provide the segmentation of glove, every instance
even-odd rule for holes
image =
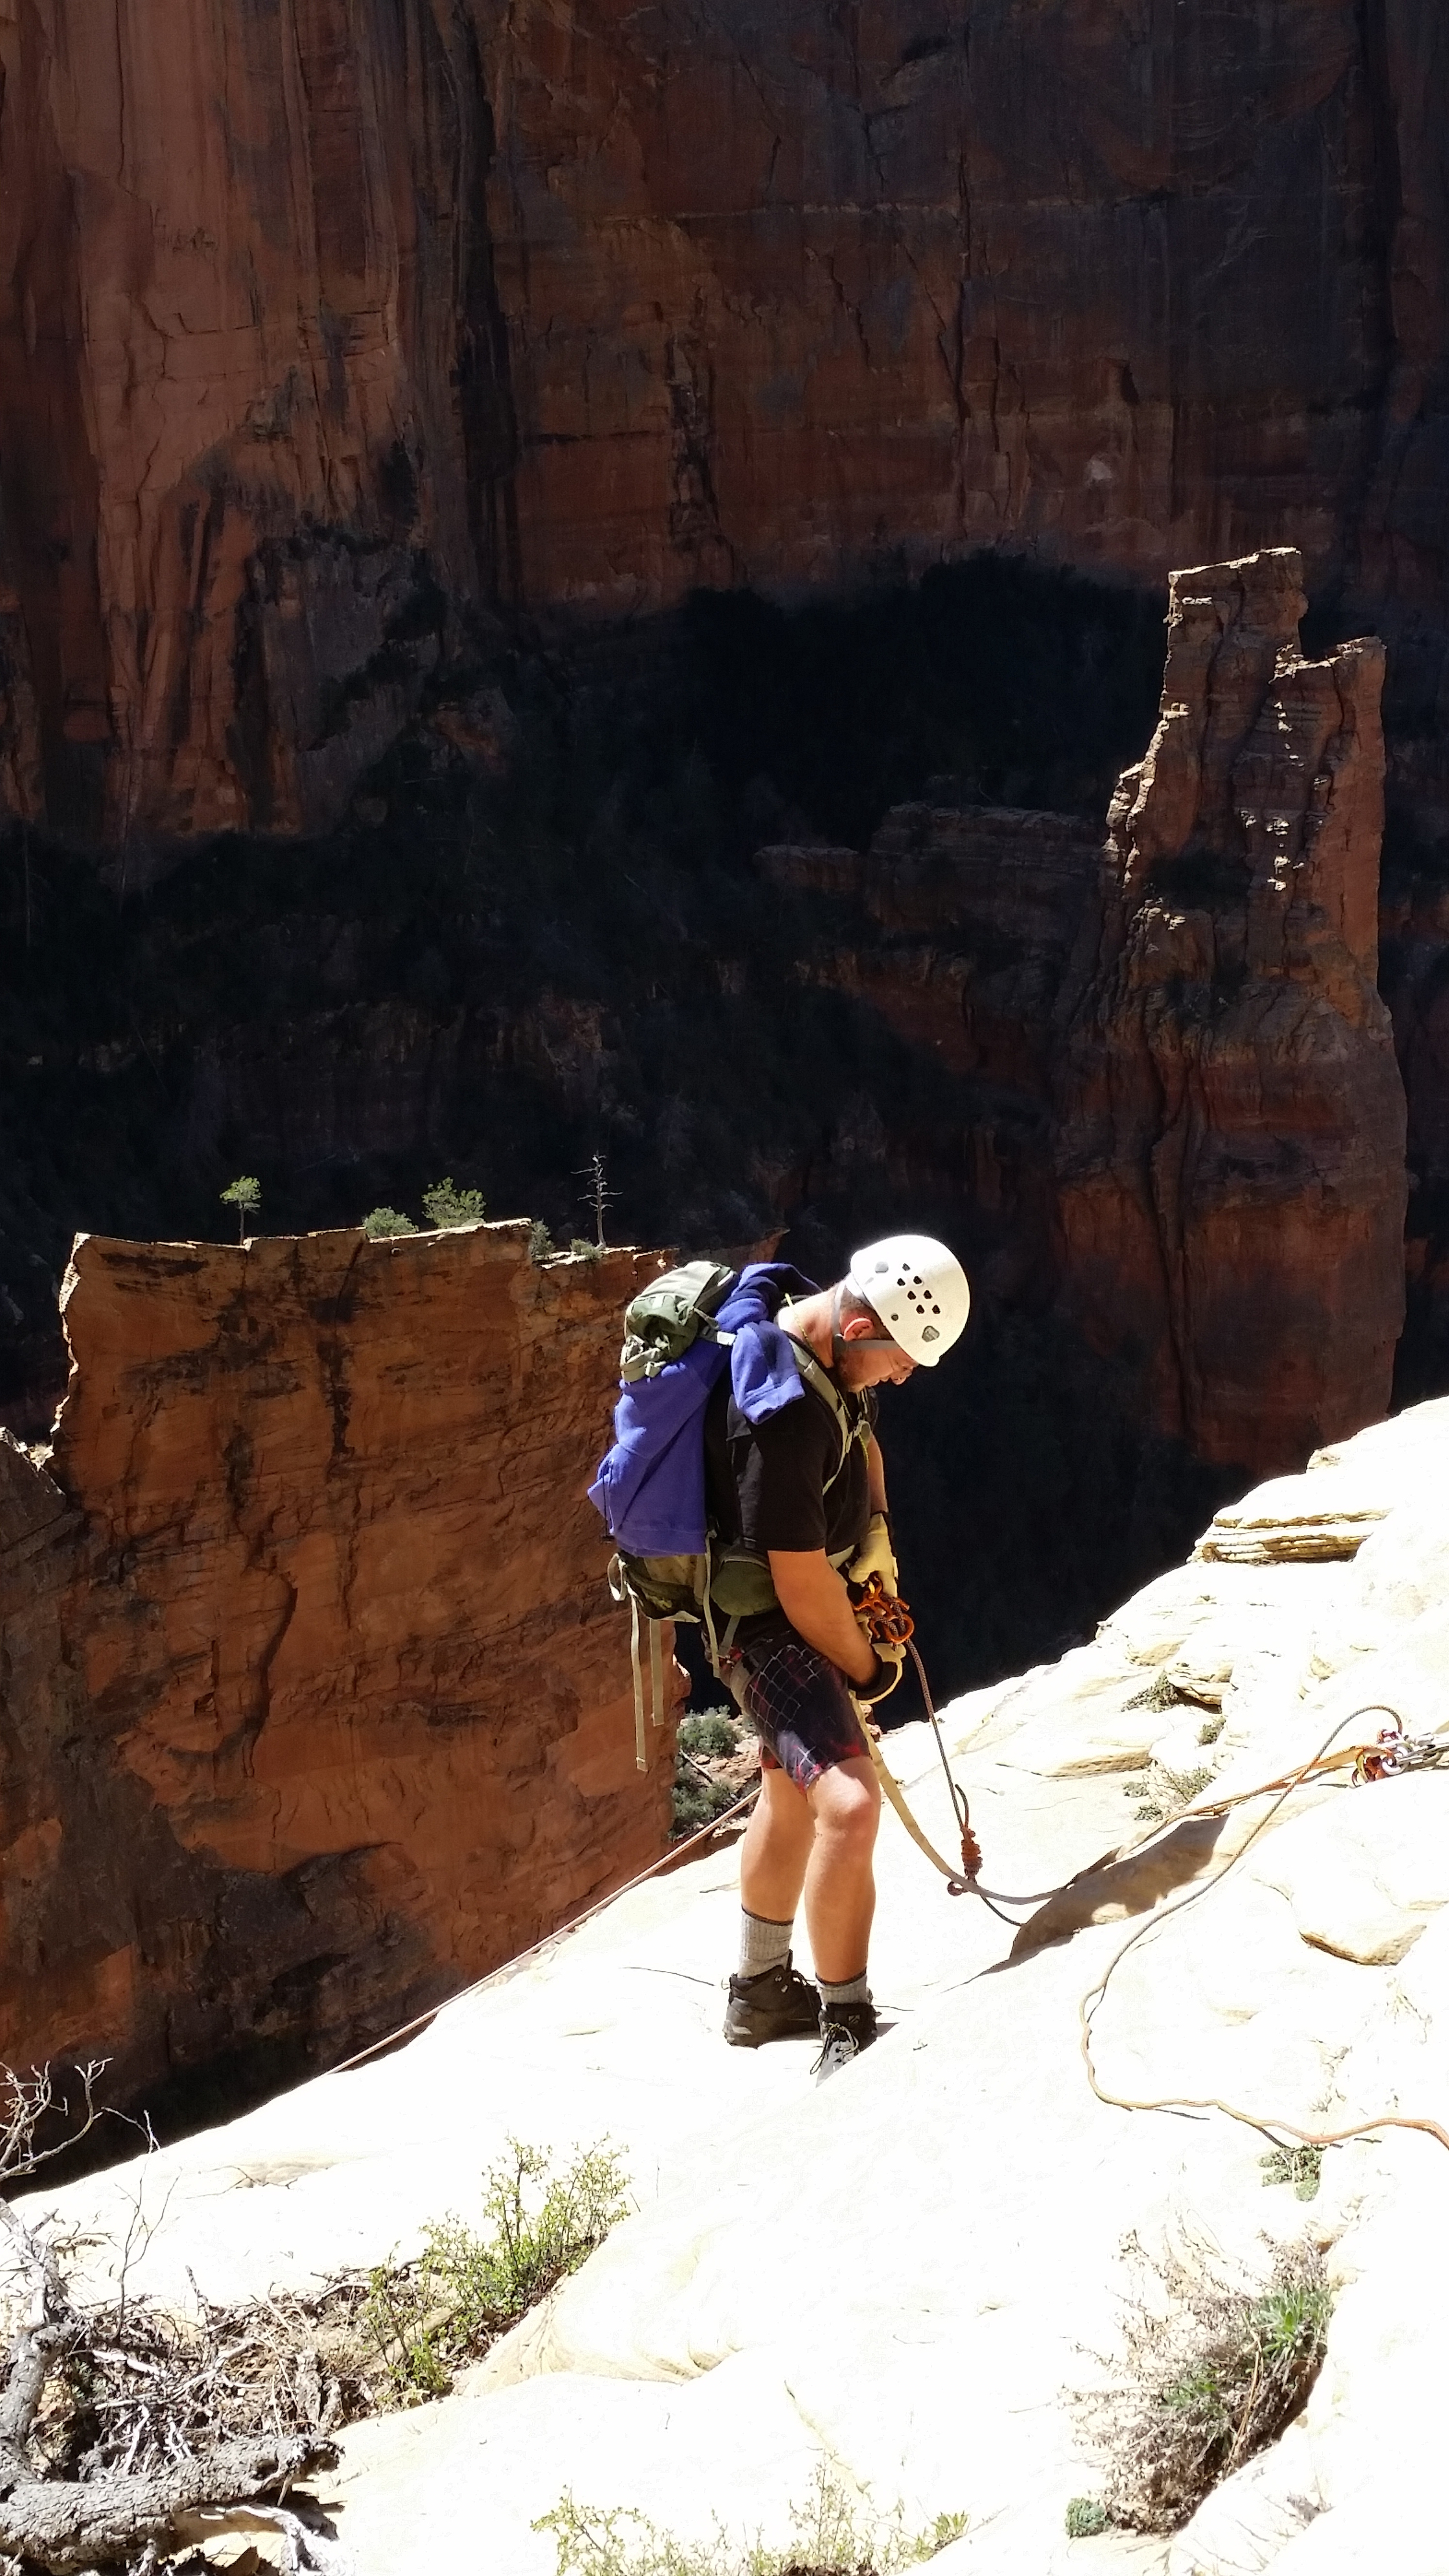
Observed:
[[[875,1645],[876,1673],[866,1684],[852,1683],[851,1688],[857,1700],[872,1705],[886,1697],[897,1685],[901,1677],[906,1651],[905,1643],[887,1642]]]
[[[880,1575],[885,1593],[893,1598],[899,1594],[899,1576],[887,1515],[877,1512],[870,1519],[866,1537],[857,1555],[847,1570],[847,1582],[863,1585],[873,1573]]]

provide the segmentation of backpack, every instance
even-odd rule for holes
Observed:
[[[740,1274],[702,1259],[664,1274],[637,1294],[625,1311],[614,1444],[601,1464],[591,1495],[616,1544],[608,1576],[614,1599],[630,1606],[637,1767],[646,1768],[640,1620],[648,1625],[653,1723],[663,1719],[662,1621],[688,1620],[702,1626],[711,1670],[729,1684],[723,1666],[740,1620],[778,1606],[767,1561],[737,1545],[721,1544],[707,1517],[704,1464],[704,1409],[743,1332],[764,1326],[772,1337],[747,1374],[756,1419],[798,1398],[802,1383],[821,1396],[835,1420],[842,1447],[826,1489],[844,1470],[854,1445],[870,1432],[865,1414],[854,1419],[829,1374],[803,1342],[773,1325],[776,1309],[791,1293],[813,1293],[813,1284],[785,1265],[755,1264]]]

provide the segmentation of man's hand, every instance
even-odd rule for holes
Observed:
[[[877,1669],[870,1683],[855,1684],[855,1696],[871,1706],[889,1695],[897,1685],[901,1677],[906,1651],[904,1642],[886,1641],[873,1645]]]
[[[879,1574],[887,1594],[894,1598],[899,1594],[899,1574],[887,1517],[883,1511],[877,1511],[871,1516],[865,1540],[847,1570],[848,1581],[863,1586],[872,1574]]]
[[[770,1550],[769,1565],[780,1605],[792,1627],[810,1644],[828,1657],[858,1690],[875,1678],[876,1657],[857,1620],[843,1578],[830,1564],[824,1551],[786,1552]]]

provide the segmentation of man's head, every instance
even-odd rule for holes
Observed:
[[[949,1248],[933,1238],[906,1235],[888,1238],[855,1252],[847,1276],[834,1293],[833,1360],[844,1385],[855,1388],[883,1382],[900,1383],[918,1366],[933,1366],[961,1335],[969,1314],[970,1290],[963,1268]]]

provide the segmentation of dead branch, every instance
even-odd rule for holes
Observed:
[[[108,2112],[95,2098],[95,2085],[110,2061],[102,2058],[74,2067],[82,2088],[80,2125],[49,2147],[37,2148],[35,2135],[45,2115],[57,2107],[50,2067],[32,2068],[27,2076],[6,2065],[0,2066],[0,2182],[31,2173],[56,2156],[70,2151]],[[71,2116],[68,2102],[60,2105],[64,2117]]]
[[[336,2466],[336,2446],[307,2434],[280,2441],[223,2445],[203,2458],[187,2459],[173,2469],[136,2476],[83,2481],[27,2479],[0,2497],[0,2554],[37,2565],[53,2576],[80,2576],[80,2571],[126,2564],[152,2542],[163,2550],[187,2533],[188,2518],[207,2508],[228,2508],[286,2487],[317,2469]]]

